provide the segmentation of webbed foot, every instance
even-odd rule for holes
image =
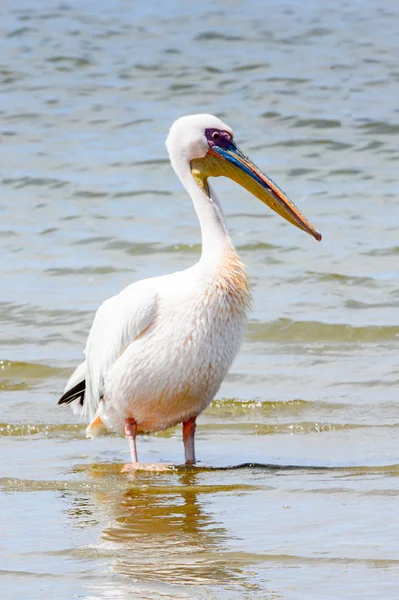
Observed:
[[[128,463],[123,466],[121,473],[130,473],[140,471],[145,471],[160,472],[172,470],[174,469],[174,465],[167,463],[148,463],[136,462],[134,463]]]

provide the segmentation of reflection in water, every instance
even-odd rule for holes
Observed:
[[[132,474],[128,487],[122,487],[118,476],[119,487],[108,487],[92,496],[96,503],[96,508],[92,507],[97,514],[104,511],[112,520],[101,532],[100,554],[111,560],[113,572],[129,577],[130,585],[120,582],[123,587],[102,589],[97,598],[125,598],[122,588],[130,591],[133,584],[135,597],[152,597],[147,594],[161,584],[161,598],[168,597],[165,592],[169,593],[173,585],[173,594],[170,598],[193,597],[185,595],[186,586],[204,586],[202,597],[213,598],[206,586],[220,586],[221,597],[232,598],[236,593],[258,589],[257,585],[250,580],[251,572],[246,569],[245,558],[236,556],[228,546],[231,534],[209,514],[208,506],[214,494],[218,494],[218,500],[224,495],[223,504],[228,504],[228,496],[247,487],[239,485],[203,485],[203,474],[194,470],[184,470],[175,472],[158,474],[143,472]],[[78,506],[82,503],[76,498],[75,511],[67,511],[79,520],[83,517],[87,523],[90,502],[85,501],[85,509],[83,514]]]

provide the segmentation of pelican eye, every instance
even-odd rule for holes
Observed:
[[[229,147],[233,142],[232,135],[228,131],[211,128],[205,130],[205,136],[210,147],[217,146],[225,148]]]

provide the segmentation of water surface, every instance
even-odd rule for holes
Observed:
[[[399,140],[397,2],[343,1],[328,6],[313,2],[181,2],[57,2],[19,0],[2,4],[0,70],[1,161],[0,238],[2,261],[0,387],[3,393],[0,423],[1,465],[0,570],[6,600],[41,599],[263,598],[293,600],[353,598],[396,598],[399,581],[399,525],[396,517],[399,491],[399,339],[398,144]],[[248,266],[255,302],[243,347],[214,403],[198,421],[198,468],[122,476],[119,469],[128,456],[126,441],[115,436],[89,441],[84,438],[84,426],[56,403],[70,372],[78,364],[93,315],[100,302],[134,280],[185,268],[199,258],[200,236],[192,205],[168,164],[164,142],[168,127],[180,114],[214,112],[233,127],[241,148],[274,178],[324,235],[320,244],[277,217],[241,189],[226,181],[216,181],[236,246]],[[138,440],[141,461],[182,463],[183,454],[180,429]]]

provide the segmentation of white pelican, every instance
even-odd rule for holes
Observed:
[[[126,433],[132,461],[124,469],[140,468],[137,458],[136,435],[141,432],[157,432],[182,422],[186,464],[195,464],[194,437],[197,417],[212,401],[226,375],[239,348],[251,299],[246,273],[230,239],[220,203],[209,181],[209,177],[227,176],[241,185],[291,223],[320,240],[321,236],[280,189],[241,152],[235,143],[232,129],[213,115],[202,114],[181,117],[171,127],[166,144],[172,166],[192,200],[200,223],[202,238],[202,253],[198,262],[186,270],[133,283],[101,305],[96,314],[87,341],[84,360],[71,375],[59,404],[70,403],[76,412],[92,420],[86,431],[89,437],[102,433],[105,429]]]

